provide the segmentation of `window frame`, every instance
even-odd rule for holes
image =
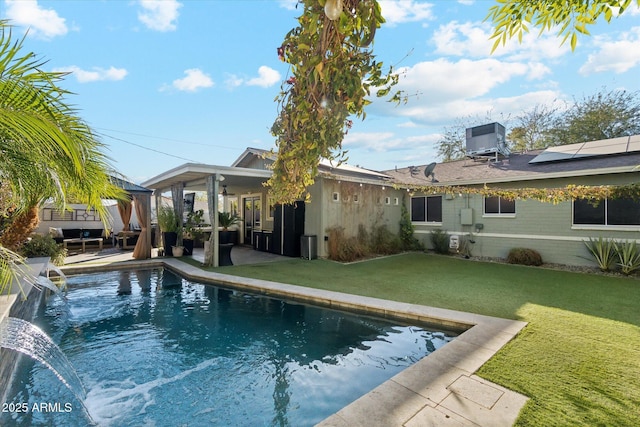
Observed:
[[[576,202],[587,202],[583,200],[573,200],[571,204],[571,228],[577,230],[608,230],[631,231],[640,231],[640,216],[638,216],[638,224],[609,224],[609,212],[610,214],[609,204],[610,200],[607,198],[600,202],[603,206],[602,211],[603,219],[602,223],[575,223],[576,215]],[[629,198],[623,198],[624,200],[633,202],[637,205],[637,209],[640,210],[640,202]],[[598,209],[598,207],[594,207],[594,209]],[[617,200],[618,199],[614,199],[610,201]]]
[[[517,213],[516,200],[510,201],[503,198],[499,196],[483,196],[483,217],[490,217],[511,218],[515,218]],[[498,212],[487,212],[487,199],[497,199],[498,205]],[[502,212],[502,206],[503,200],[509,204],[513,203],[513,212]]]
[[[411,222],[414,224],[431,225],[442,225],[443,215],[443,205],[442,201],[443,199],[442,195],[424,195],[420,196],[412,196],[410,200],[410,210],[409,210]],[[428,199],[435,199],[439,199],[439,220],[429,221],[429,215],[430,217],[428,206]],[[424,216],[424,220],[420,220],[414,219],[413,201],[417,199],[424,199],[424,210],[423,208]]]

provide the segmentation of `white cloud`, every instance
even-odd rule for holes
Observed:
[[[225,82],[225,86],[229,88],[234,88],[238,87],[242,85],[244,81],[243,79],[237,76],[232,74],[228,74],[226,79]]]
[[[349,132],[345,137],[343,141],[343,147],[346,149],[356,148],[360,149],[364,149],[376,152],[385,152],[394,150],[402,147],[402,140],[396,137],[394,133],[390,132]]]
[[[469,98],[477,97],[485,94],[499,85],[507,82],[517,76],[526,75],[529,70],[527,64],[517,63],[508,63],[493,59],[484,59],[478,60],[460,59],[456,63],[443,58],[433,61],[421,62],[413,66],[398,70],[402,75],[397,87],[410,95],[419,94],[419,98],[425,98],[431,103],[438,103],[440,99],[444,99],[452,97]]]
[[[196,69],[188,69],[184,71],[186,76],[181,79],[177,79],[172,82],[172,87],[180,91],[191,92],[195,92],[203,88],[214,87],[214,81],[209,76],[199,69],[195,68]]]
[[[279,72],[267,66],[260,66],[258,70],[259,76],[248,80],[246,84],[250,86],[270,87],[277,83],[282,79]]]
[[[360,163],[371,169],[388,169],[393,162],[405,168],[408,164],[424,164],[436,159],[434,144],[439,140],[440,135],[436,133],[426,133],[419,135],[406,136],[402,137],[390,132],[350,132],[343,141],[343,146],[353,157],[349,163],[353,164]],[[354,163],[356,156],[358,160]],[[379,155],[384,152],[384,156]]]
[[[540,77],[550,73],[549,69],[542,64],[536,63],[507,62],[496,59],[485,59],[477,60],[461,59],[455,62],[443,58],[433,61],[425,61],[400,70],[402,76],[395,89],[402,90],[409,98],[407,104],[398,106],[376,99],[370,107],[370,113],[383,116],[399,116],[421,125],[439,125],[450,122],[457,117],[474,116],[485,116],[489,111],[493,114],[507,114],[520,112],[539,103],[547,104],[558,98],[558,93],[554,88],[542,89],[517,96],[508,96],[501,98],[493,98],[492,93],[500,93],[502,87],[507,87],[514,79]]]
[[[178,10],[183,5],[176,0],[140,0],[140,4],[143,10],[138,13],[138,19],[148,28],[152,30],[164,32],[169,31],[174,31],[176,28],[175,22],[179,15]]]
[[[442,55],[472,58],[480,58],[490,56],[494,41],[490,39],[492,28],[488,23],[467,22],[463,23],[452,21],[439,27],[434,33],[432,41],[435,45],[435,52]],[[497,57],[507,57],[513,61],[536,61],[560,58],[570,52],[570,47],[566,44],[561,46],[560,41],[552,30],[541,35],[534,31],[524,35],[521,44],[516,38],[508,41],[504,46],[500,45],[494,52],[492,56]]]
[[[257,77],[249,78],[243,78],[230,73],[225,81],[225,85],[229,88],[235,88],[244,85],[251,86],[270,87],[280,82],[281,76],[278,71],[264,65],[259,67]]]
[[[50,39],[57,36],[65,35],[68,31],[65,19],[59,16],[55,10],[42,8],[35,0],[6,0],[7,9],[6,10],[6,18],[11,20],[13,24],[28,27],[31,35],[45,39]]]
[[[419,22],[433,19],[433,11],[432,13],[433,4],[411,0],[381,0],[380,4],[382,15],[385,19],[387,24],[391,26],[401,23],[410,22]]]
[[[596,51],[588,55],[587,61],[578,71],[583,75],[588,75],[596,73],[613,72],[618,74],[623,73],[640,64],[640,27],[635,27],[619,35],[619,39],[613,40],[607,36],[598,36],[594,37],[594,43],[597,49]]]
[[[424,102],[416,103],[410,108],[403,108],[398,111],[402,116],[409,117],[414,121],[418,123],[433,125],[440,125],[453,122],[456,118],[467,117],[486,117],[490,115],[495,120],[503,122],[511,115],[517,114],[539,104],[550,105],[559,99],[559,92],[545,90],[525,93],[520,95],[494,98],[486,98],[480,97],[476,98],[454,97],[440,100],[438,104],[432,104]]]
[[[84,70],[77,66],[73,65],[74,66],[63,67],[55,69],[56,72],[70,72],[76,78],[79,83],[86,83],[98,81],[118,81],[124,79],[128,73],[126,69],[111,67],[108,69],[104,69],[99,67],[95,67],[91,70]]]

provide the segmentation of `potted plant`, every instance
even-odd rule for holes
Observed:
[[[182,230],[181,223],[173,208],[169,206],[160,206],[157,211],[157,219],[158,225],[162,233],[163,242],[163,246],[165,250],[165,255],[169,256],[173,256],[173,247],[177,245],[178,237]]]
[[[198,211],[189,212],[185,224],[183,238],[183,244],[187,255],[193,254],[194,242],[196,240],[201,240],[204,234],[201,229],[201,226],[205,223],[203,218],[204,214],[204,210],[196,210]]]
[[[223,229],[219,233],[220,244],[237,243],[237,230],[229,230],[229,228],[238,224],[242,221],[238,215],[227,212],[218,212],[218,220],[219,226]]]

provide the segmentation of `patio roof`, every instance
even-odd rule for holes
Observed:
[[[218,174],[225,178],[221,185],[226,185],[229,191],[235,193],[245,193],[253,191],[258,187],[262,187],[262,183],[266,181],[271,176],[272,172],[268,170],[264,170],[203,164],[193,163],[187,163],[160,174],[142,183],[144,187],[150,188],[161,192],[169,190],[172,186],[180,183],[184,183],[184,190],[189,191],[206,191],[206,177]]]

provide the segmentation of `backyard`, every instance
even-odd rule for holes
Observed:
[[[330,290],[526,321],[528,325],[519,335],[478,371],[480,376],[530,397],[516,424],[520,426],[582,425],[623,426],[640,425],[640,281],[636,278],[616,277],[476,261],[422,253],[409,253],[347,265],[319,259],[311,261],[296,259],[279,262],[218,268],[217,272]]]

